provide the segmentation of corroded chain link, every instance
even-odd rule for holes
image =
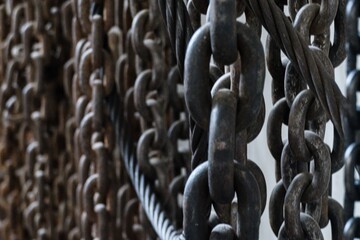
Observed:
[[[172,0],[66,0],[62,1],[20,0],[3,0],[0,6],[0,239],[85,239],[115,240],[160,239],[173,240],[188,239],[259,239],[260,219],[266,204],[266,179],[255,161],[248,159],[247,147],[259,134],[265,121],[265,101],[263,95],[265,72],[265,58],[273,79],[272,94],[274,106],[267,125],[269,148],[276,161],[276,178],[278,182],[270,199],[270,223],[278,239],[323,239],[321,229],[331,223],[332,239],[343,239],[343,208],[331,196],[331,176],[343,166],[343,144],[342,117],[345,101],[334,81],[334,70],[345,58],[345,28],[349,34],[349,87],[348,144],[356,141],[358,123],[356,107],[357,75],[356,69],[358,1],[350,0],[348,4],[348,24],[345,24],[345,0],[291,0],[287,1],[261,0]],[[347,154],[345,216],[349,221],[345,238],[355,238],[358,219],[352,217],[354,204],[357,200],[355,175],[357,145],[350,145]],[[331,120],[334,127],[334,141],[331,148],[324,142],[325,124]],[[260,40],[262,25],[269,33],[266,55]],[[282,124],[287,125],[288,140],[282,140]],[[332,38],[330,25],[334,23],[334,38]]]
[[[7,1],[1,4],[1,94],[0,107],[2,119],[1,124],[2,140],[1,161],[6,173],[2,182],[2,208],[5,213],[4,222],[1,226],[1,238],[6,239],[57,239],[64,230],[61,218],[63,191],[62,193],[63,182],[56,174],[61,168],[61,162],[65,161],[64,151],[63,132],[60,124],[63,120],[65,112],[63,101],[60,72],[57,64],[63,64],[63,46],[60,41],[60,11],[58,3],[47,1],[35,1],[17,2]]]

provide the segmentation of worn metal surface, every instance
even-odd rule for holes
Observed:
[[[355,142],[354,130],[358,127],[356,100],[358,73],[354,71],[359,42],[357,31],[358,1],[349,0],[347,12],[349,24],[345,24],[345,0],[294,0],[284,1],[262,0],[191,0],[187,1],[143,0],[68,0],[64,1],[34,0],[3,0],[0,6],[0,239],[77,239],[124,240],[149,239],[179,240],[226,239],[259,239],[260,219],[266,204],[266,180],[258,165],[247,157],[247,145],[256,138],[264,124],[265,108],[263,93],[266,65],[272,76],[272,97],[274,105],[267,124],[268,146],[275,160],[277,184],[269,201],[270,225],[278,239],[324,239],[320,230],[331,223],[332,239],[351,239],[358,236],[358,220],[351,217],[355,200],[359,198],[357,182],[353,173],[357,167],[357,145],[350,145],[347,154],[345,215],[349,222],[343,235],[343,209],[331,196],[331,175],[343,167],[343,113],[347,110],[348,123],[345,135]],[[349,108],[334,81],[334,69],[345,59],[345,28],[349,34]],[[330,120],[333,124],[335,135],[332,149],[324,142],[325,126]],[[260,40],[262,25],[269,33],[266,55]],[[282,125],[287,125],[287,140],[282,139]],[[330,27],[334,22],[334,39],[330,39]],[[206,22],[201,25],[201,15],[206,15]]]
[[[355,205],[360,199],[360,193],[358,177],[359,171],[360,170],[358,161],[359,157],[359,121],[358,94],[360,80],[359,77],[359,71],[357,65],[357,57],[359,53],[358,19],[359,17],[359,2],[350,0],[347,2],[346,13],[347,48],[347,71],[346,92],[346,96],[348,100],[348,106],[346,118],[345,132],[346,134],[346,151],[344,156],[345,162],[345,169],[344,173],[345,177],[345,192],[344,207],[346,226],[345,224],[344,235],[346,240],[351,239],[355,239],[360,237],[360,225],[359,218],[355,213]]]

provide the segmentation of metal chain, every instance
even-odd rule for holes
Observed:
[[[270,115],[267,128],[269,149],[276,161],[276,174],[277,184],[272,193],[269,204],[270,214],[270,222],[274,233],[281,239],[324,239],[320,229],[326,227],[331,221],[332,231],[332,239],[343,239],[342,231],[343,227],[342,210],[341,205],[331,198],[331,175],[342,167],[343,140],[341,140],[342,130],[334,126],[334,141],[332,150],[324,143],[325,125],[329,117],[319,103],[320,98],[312,92],[310,84],[301,73],[295,61],[289,57],[283,60],[281,58],[281,51],[274,38],[268,37],[268,66],[273,78],[272,98],[275,105]],[[320,77],[333,80],[334,68],[343,57],[336,53],[337,58],[332,58],[331,52],[339,52],[343,46],[331,45],[329,32],[331,23],[336,18],[341,18],[344,14],[344,2],[334,1],[322,1],[318,3],[294,1],[288,1],[288,8],[294,29],[308,42],[315,61],[316,67],[321,62],[323,66],[320,70]],[[282,123],[288,126],[288,140],[282,140]],[[285,4],[279,3],[280,9],[284,9]],[[334,85],[330,80],[330,85]]]
[[[345,132],[346,140],[345,138],[346,149],[344,157],[345,161],[345,170],[344,174],[345,178],[345,193],[344,208],[346,225],[344,231],[344,239],[349,240],[359,238],[360,235],[358,230],[360,226],[359,217],[355,215],[355,204],[360,200],[358,186],[359,184],[357,178],[359,170],[359,165],[356,160],[359,155],[359,113],[357,100],[358,98],[357,93],[359,88],[358,86],[360,79],[357,64],[357,57],[359,53],[358,25],[359,11],[359,1],[348,1],[346,9],[347,54],[347,69],[346,92],[346,96],[348,100],[348,106],[346,118]]]
[[[333,239],[343,239],[342,207],[331,197],[331,174],[342,168],[343,144],[342,117],[345,101],[334,81],[334,70],[345,58],[345,26],[349,34],[349,78],[354,79],[349,86],[350,106],[346,136],[350,136],[348,143],[355,142],[357,74],[355,70],[357,46],[357,1],[348,1],[348,24],[345,24],[345,0],[314,1],[234,0],[193,0],[185,1],[145,0],[85,0],[41,1],[3,0],[0,6],[0,239],[98,239],[102,240],[129,239],[188,239],[259,239],[260,219],[266,204],[266,182],[261,170],[247,155],[247,145],[257,137],[264,123],[265,109],[263,94],[265,71],[265,55],[260,40],[262,25],[269,33],[266,61],[273,80],[272,94],[274,106],[268,121],[268,144],[276,163],[277,184],[270,200],[270,224],[279,239],[323,239],[320,229],[331,223]],[[351,218],[357,195],[354,177],[356,146],[347,151],[346,219]],[[324,141],[325,125],[330,119],[335,132],[332,150]],[[345,237],[356,233],[357,219],[350,220]],[[287,125],[288,140],[283,142],[281,130],[283,124]],[[330,26],[334,22],[334,40],[330,39]],[[201,15],[207,20],[201,24]]]

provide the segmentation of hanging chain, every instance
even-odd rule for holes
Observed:
[[[341,205],[331,198],[331,175],[339,170],[343,166],[342,157],[343,150],[342,129],[334,125],[334,138],[332,151],[324,141],[325,126],[329,119],[326,113],[319,103],[320,98],[315,97],[314,92],[307,88],[311,86],[299,69],[294,60],[290,58],[281,59],[281,51],[273,38],[269,36],[267,44],[269,70],[273,78],[272,91],[272,97],[275,104],[270,114],[267,129],[269,149],[276,161],[276,177],[277,183],[271,195],[269,205],[271,226],[278,239],[323,239],[321,229],[331,223],[332,231],[332,239],[343,239],[343,211]],[[343,36],[334,39],[333,45],[330,40],[330,26],[334,20],[336,25],[344,15],[344,1],[322,1],[318,3],[294,1],[288,1],[288,8],[293,27],[311,47],[309,48],[314,58],[314,64],[318,66],[321,61],[323,67],[319,71],[320,78],[324,79],[323,83],[324,90],[334,92],[334,69],[343,59]],[[282,124],[288,125],[287,140],[282,139]],[[279,2],[279,8],[284,9],[285,5]],[[334,31],[339,31],[338,26]],[[334,95],[337,99],[341,96]]]
[[[270,0],[214,0],[208,1],[122,0],[10,1],[0,1],[0,180],[0,239],[98,239],[102,240],[179,239],[259,239],[260,219],[266,204],[266,180],[255,160],[248,159],[247,147],[259,134],[265,121],[265,101],[263,95],[265,72],[265,58],[272,77],[272,96],[274,105],[267,126],[269,150],[275,159],[277,184],[272,193],[269,205],[271,226],[278,239],[324,239],[320,230],[331,223],[332,239],[343,239],[343,208],[331,196],[331,176],[343,166],[344,133],[342,129],[345,100],[334,81],[334,69],[345,59],[345,28],[349,35],[349,79],[348,96],[350,104],[347,119],[346,188],[345,215],[348,222],[344,236],[349,239],[356,237],[358,220],[352,217],[357,198],[354,171],[358,171],[355,157],[357,134],[356,107],[357,75],[356,68],[358,3],[354,0],[348,3],[348,19],[345,25],[345,0],[278,1]],[[334,140],[331,148],[324,142],[325,126],[330,120],[334,127]],[[262,25],[269,33],[265,55],[260,40]],[[282,139],[282,125],[287,125],[287,140]],[[330,25],[334,23],[334,39],[330,33]],[[201,15],[207,19],[201,24]]]
[[[344,202],[345,218],[346,223],[344,231],[344,239],[348,240],[355,239],[360,237],[359,230],[360,225],[359,218],[355,214],[355,204],[360,200],[359,195],[358,184],[359,165],[357,162],[357,158],[359,155],[359,122],[358,97],[357,95],[359,87],[360,76],[357,65],[357,57],[359,53],[358,23],[359,13],[359,1],[348,1],[346,11],[347,50],[347,71],[346,92],[346,96],[349,102],[347,111],[345,128],[346,138],[345,165],[345,170],[344,174],[345,178],[345,200]]]

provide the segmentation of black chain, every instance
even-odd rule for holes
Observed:
[[[345,198],[344,202],[345,218],[346,223],[344,231],[344,238],[346,240],[359,238],[360,234],[359,230],[360,226],[359,218],[355,214],[355,204],[360,200],[357,176],[359,172],[359,165],[357,161],[359,154],[359,113],[357,100],[358,98],[357,93],[359,89],[360,77],[357,65],[357,57],[360,52],[358,32],[358,20],[360,16],[359,9],[359,1],[353,1],[351,0],[347,2],[346,13],[347,51],[347,71],[346,92],[346,96],[348,100],[348,106],[346,118],[345,132],[346,138],[346,146],[347,146],[344,158],[345,160]]]
[[[272,99],[274,104],[267,126],[269,148],[276,162],[276,184],[270,199],[270,224],[278,239],[324,239],[320,230],[331,223],[332,239],[357,238],[358,219],[353,217],[354,205],[358,198],[356,173],[359,169],[356,162],[358,125],[356,102],[357,82],[356,59],[358,48],[358,1],[349,1],[345,20],[345,0],[188,0],[89,0],[41,1],[5,0],[0,2],[0,171],[0,239],[98,239],[102,240],[179,239],[259,239],[260,220],[266,204],[266,180],[255,159],[248,159],[247,146],[259,135],[265,120],[265,101],[263,95],[266,62],[272,77]],[[343,208],[331,196],[331,176],[343,166],[344,124],[346,128],[346,185],[345,218],[348,222],[343,235]],[[346,102],[334,80],[334,69],[345,59],[345,31],[349,34],[348,43],[349,82],[347,95],[350,104],[345,108]],[[331,148],[324,142],[325,126],[330,119],[334,127],[334,140]],[[265,54],[261,43],[262,25],[269,34]],[[287,140],[282,139],[282,125],[287,125]],[[330,25],[334,23],[333,40]]]

